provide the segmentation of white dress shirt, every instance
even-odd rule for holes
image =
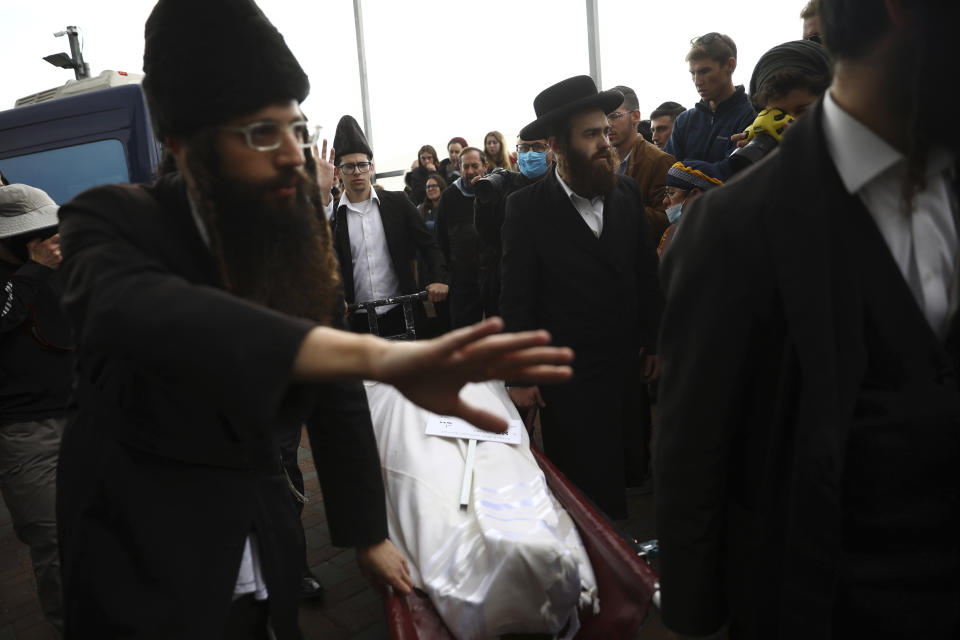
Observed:
[[[560,176],[559,171],[555,169],[556,176],[560,184],[570,199],[571,203],[597,238],[602,233],[603,219],[604,200],[603,196],[597,196],[591,199],[584,198],[575,193],[571,189]]]
[[[339,203],[340,207],[346,207],[346,218],[350,242],[355,302],[365,302],[400,295],[401,291],[399,278],[394,268],[388,246],[379,207],[379,199],[376,189],[371,188],[371,197],[367,200],[357,203],[351,202],[345,193]],[[384,314],[396,305],[377,308],[378,315]]]
[[[848,192],[858,196],[871,214],[918,305],[936,335],[944,339],[957,304],[957,263],[958,243],[953,199],[951,193],[955,168],[955,158],[941,148],[933,149],[928,156],[924,188],[914,194],[911,213],[904,212],[902,202],[903,185],[906,178],[906,158],[865,126],[839,107],[828,91],[824,97],[824,130],[830,155]]]

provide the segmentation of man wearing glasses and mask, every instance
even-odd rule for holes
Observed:
[[[502,256],[501,237],[501,229],[505,216],[505,207],[508,196],[518,190],[543,178],[554,164],[555,158],[545,139],[525,140],[518,137],[516,147],[519,172],[503,171],[504,179],[501,188],[490,191],[489,198],[482,194],[474,199],[474,224],[486,251],[491,253],[489,273],[485,273],[485,281],[480,284],[488,304],[488,313],[495,315],[499,314],[500,279],[500,261]]]
[[[346,303],[364,302],[417,292],[423,282],[432,303],[442,302],[448,295],[448,276],[445,261],[436,241],[410,201],[404,193],[373,189],[371,179],[374,174],[373,154],[361,129],[353,117],[345,114],[338,124],[334,140],[336,171],[344,186],[343,194],[332,210],[333,241],[340,263]],[[406,331],[402,306],[377,308],[379,333],[384,336],[400,335]],[[362,333],[370,332],[367,311],[358,311],[349,316],[351,330]],[[413,268],[419,250],[426,273],[415,274]],[[419,303],[415,308],[417,319],[426,318]]]
[[[337,263],[322,206],[335,174],[330,159],[310,154],[319,132],[305,120],[299,106],[309,92],[308,79],[276,29],[251,0],[159,0],[146,23],[143,85],[157,133],[174,154],[177,169],[151,184],[102,186],[85,192],[59,209],[65,313],[72,324],[76,348],[76,409],[65,427],[58,470],[57,511],[61,551],[66,637],[258,638],[301,639],[297,619],[304,548],[278,443],[307,424],[333,545],[356,548],[361,569],[376,582],[406,594],[413,584],[403,558],[387,538],[384,492],[363,379],[386,381],[432,412],[459,416],[486,429],[505,430],[505,422],[458,399],[465,381],[509,377],[559,379],[569,376],[570,351],[543,347],[547,334],[492,336],[503,325],[495,319],[436,340],[401,344],[331,328],[343,314]],[[229,66],[210,54],[240,41]]]

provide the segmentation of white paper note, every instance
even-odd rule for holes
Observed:
[[[522,440],[521,431],[524,427],[521,420],[509,420],[509,426],[507,431],[501,434],[483,430],[476,427],[459,418],[431,414],[427,422],[426,434],[443,437],[470,439],[485,441],[492,441],[510,444],[520,444]]]

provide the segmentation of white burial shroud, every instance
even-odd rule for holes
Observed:
[[[477,443],[474,480],[468,510],[460,511],[459,501],[468,441],[424,434],[430,413],[414,405],[389,385],[367,382],[366,389],[379,449],[386,492],[390,538],[405,555],[416,586],[427,593],[446,624],[460,640],[486,638],[512,632],[550,633],[571,636],[579,626],[578,605],[599,612],[595,576],[573,521],[548,490],[543,474],[529,450],[529,437],[523,428],[521,445],[482,441]],[[509,419],[520,419],[501,381],[467,385],[460,394],[465,400]]]

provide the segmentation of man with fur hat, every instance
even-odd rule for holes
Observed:
[[[309,91],[308,80],[281,36],[251,0],[159,0],[145,26],[144,87],[158,133],[174,154],[178,170],[149,185],[116,185],[88,190],[60,209],[66,308],[77,340],[77,411],[65,429],[59,470],[58,511],[62,552],[66,633],[74,637],[299,638],[297,611],[304,550],[277,443],[306,421],[334,545],[354,546],[363,572],[403,593],[411,588],[409,572],[387,535],[380,466],[361,378],[393,383],[411,399],[437,413],[457,415],[488,429],[505,429],[504,421],[460,401],[458,391],[465,381],[497,376],[565,378],[570,352],[545,346],[548,335],[490,336],[501,327],[495,319],[435,341],[400,344],[325,327],[341,316],[336,261],[322,207],[334,175],[330,156],[303,154],[318,138],[298,107]],[[229,66],[210,54],[238,41]]]
[[[22,184],[0,186],[0,359],[0,487],[11,515],[16,536],[30,547],[41,607],[48,621],[58,628],[62,627],[62,606],[59,557],[55,515],[56,467],[71,387],[74,360],[69,325],[60,307],[61,286],[58,269],[61,259],[57,222],[57,206],[44,191]]]
[[[657,257],[639,186],[632,178],[617,174],[618,157],[608,138],[609,124],[606,116],[624,101],[619,91],[598,92],[592,78],[577,75],[542,91],[533,102],[538,118],[519,132],[522,139],[547,139],[558,165],[544,179],[514,193],[507,201],[503,235],[501,312],[509,330],[523,330],[539,326],[549,328],[558,343],[576,349],[575,378],[561,385],[512,386],[511,395],[520,407],[540,406],[544,446],[548,456],[580,489],[613,519],[627,516],[625,488],[629,475],[642,474],[645,457],[637,453],[643,446],[637,397],[642,380],[657,377],[656,340],[663,301],[657,278]]]
[[[340,262],[346,303],[363,302],[416,292],[419,288],[413,265],[419,251],[427,270],[419,275],[420,282],[425,282],[430,301],[436,303],[445,300],[448,292],[446,264],[436,241],[405,193],[373,189],[371,184],[374,173],[373,154],[361,129],[353,117],[345,114],[338,124],[334,140],[336,172],[344,186],[343,195],[333,208],[333,242]],[[380,336],[393,336],[406,332],[402,306],[392,306],[377,309]],[[359,311],[350,317],[351,329],[360,332],[369,332],[367,312]],[[417,306],[418,315],[425,317]]]

